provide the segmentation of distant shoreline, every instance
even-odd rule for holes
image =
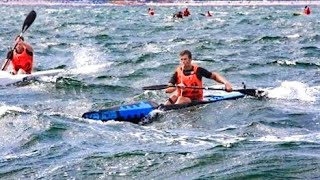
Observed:
[[[15,6],[13,5],[33,6],[37,5],[60,6],[304,6],[309,5],[320,6],[320,1],[218,1],[196,2],[188,2],[166,3],[143,3],[128,1],[119,1],[115,3],[105,3],[101,4],[87,3],[79,3],[81,2],[73,3],[61,3],[47,2],[39,0],[35,2],[33,2],[29,0],[20,0],[19,2],[15,1],[14,2],[10,1],[0,0],[0,5],[10,5]]]

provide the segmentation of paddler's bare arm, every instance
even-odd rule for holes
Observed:
[[[24,42],[21,38],[17,38],[15,43],[18,44],[20,44],[24,46],[25,48],[26,46],[26,48],[29,52],[33,52],[33,48],[27,43]]]
[[[170,87],[165,89],[165,93],[171,93],[175,91],[176,89],[176,87]],[[168,86],[172,86],[174,84],[168,83]]]
[[[227,92],[231,92],[232,90],[232,86],[224,77],[219,74],[215,72],[212,72],[211,79],[215,80],[216,81],[225,85],[225,89]]]

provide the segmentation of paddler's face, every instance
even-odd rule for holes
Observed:
[[[19,54],[23,52],[24,48],[20,42],[19,42],[16,47],[17,54],[18,52]]]
[[[22,44],[21,45],[22,40],[19,38],[17,38],[16,41],[17,44],[16,48],[16,52],[20,54],[21,53],[23,52],[24,48]]]
[[[191,65],[191,63],[192,59],[187,56],[189,55],[186,54],[181,56],[180,57],[180,62],[181,66],[185,69],[185,68],[189,68]]]

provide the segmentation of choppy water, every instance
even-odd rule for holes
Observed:
[[[171,19],[171,15],[183,7],[156,7],[156,15],[152,17],[146,15],[147,7],[84,7],[50,6],[33,7],[27,6],[1,6],[0,10],[2,18],[0,29],[0,55],[4,58],[8,47],[13,44],[14,37],[19,33],[26,14],[33,8],[38,14],[36,21],[25,34],[26,40],[34,46],[36,57],[36,70],[44,70],[63,67],[67,71],[58,78],[51,78],[19,87],[13,86],[0,88],[0,179],[7,179],[212,179],[278,179],[291,178],[317,179],[320,175],[320,102],[319,70],[320,36],[319,7],[313,7],[314,14],[309,16],[293,16],[293,13],[301,11],[303,7],[288,6],[242,7],[189,7],[193,16],[180,20]],[[167,83],[173,71],[178,64],[178,52],[184,49],[191,49],[197,64],[210,70],[220,72],[235,86],[240,86],[243,81],[251,88],[263,88],[269,91],[269,99],[262,100],[251,98],[220,102],[202,107],[164,113],[154,122],[145,126],[120,122],[99,123],[80,118],[83,112],[136,101],[150,99],[160,102],[167,98],[163,92],[142,92],[141,86]],[[209,18],[198,15],[209,10],[214,11],[214,17]],[[213,81],[205,80],[205,85],[212,85]]]

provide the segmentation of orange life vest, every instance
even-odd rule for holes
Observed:
[[[16,51],[14,51],[12,62],[14,70],[17,71],[20,69],[23,69],[27,74],[31,74],[33,61],[33,57],[26,53],[26,47],[24,47],[24,51],[20,54],[16,53]]]
[[[198,78],[196,74],[198,67],[197,65],[193,64],[192,63],[193,69],[193,70],[190,75],[186,76],[183,72],[182,67],[180,66],[176,69],[177,75],[177,84],[183,83],[185,86],[193,86],[202,87],[202,81],[199,79]],[[203,90],[201,89],[183,88],[185,89],[178,88],[177,90],[178,96],[181,96],[190,98],[192,100],[199,100],[199,101],[203,99]]]

